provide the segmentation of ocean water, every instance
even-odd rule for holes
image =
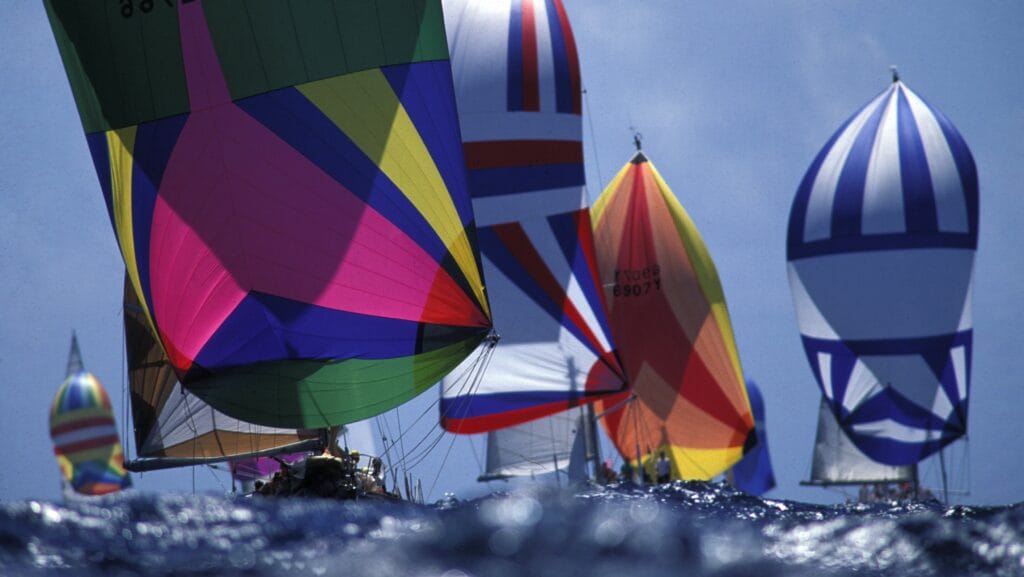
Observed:
[[[938,504],[821,506],[751,497],[720,484],[680,483],[651,488],[621,487],[575,491],[538,487],[466,501],[450,497],[431,505],[250,498],[230,496],[127,493],[68,505],[35,501],[0,503],[0,575],[293,576],[569,576],[806,576],[889,575],[896,576],[967,575],[1024,576],[1024,504],[993,508],[959,506],[947,508]]]

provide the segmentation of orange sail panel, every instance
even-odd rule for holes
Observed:
[[[592,209],[598,265],[609,308],[610,326],[628,375],[631,391],[602,402],[608,413],[602,422],[620,453],[633,464],[642,461],[649,472],[663,451],[671,461],[673,479],[710,479],[735,463],[755,444],[754,423],[720,280],[703,240],[678,200],[643,153],[638,152],[610,183]],[[620,402],[634,394],[632,402]]]

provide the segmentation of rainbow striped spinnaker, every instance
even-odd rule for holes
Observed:
[[[75,492],[86,495],[101,495],[118,491],[131,485],[130,477],[124,467],[124,453],[118,434],[110,400],[103,386],[95,376],[84,370],[81,364],[77,338],[73,336],[70,356],[68,376],[59,389],[51,405],[49,418],[50,434],[54,444],[54,450],[64,480]]]
[[[725,299],[716,268],[693,222],[646,156],[638,151],[606,188],[593,207],[595,244],[613,333],[629,378],[630,391],[602,402],[600,408],[609,410],[602,423],[619,452],[636,467],[639,461],[653,474],[653,464],[663,451],[672,464],[672,479],[710,479],[730,467],[756,444],[755,428]]]
[[[459,134],[440,0],[231,2],[203,0],[139,3],[98,0],[46,0],[45,4],[76,101],[101,186],[134,292],[181,384],[216,409],[245,422],[284,428],[326,427],[361,420],[397,406],[429,388],[467,356],[490,330],[490,312],[483,284]]]
[[[446,20],[468,178],[495,327],[501,336],[480,379],[447,378],[443,384],[440,421],[446,430],[460,434],[490,431],[538,419],[622,390],[625,377],[617,359],[596,271],[590,215],[585,203],[580,72],[572,31],[561,0],[445,0]],[[452,376],[466,373],[479,359],[472,357]]]
[[[894,77],[894,82],[839,128],[810,165],[794,198],[789,223],[787,253],[789,278],[804,347],[815,378],[840,426],[857,448],[873,460],[891,466],[912,465],[966,434],[973,333],[971,302],[975,251],[977,247],[979,196],[977,170],[966,143],[948,119]]]

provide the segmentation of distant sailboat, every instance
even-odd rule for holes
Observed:
[[[609,184],[593,207],[595,241],[601,278],[609,306],[609,320],[627,374],[630,390],[601,402],[597,410],[606,412],[602,422],[620,454],[635,467],[642,463],[649,477],[654,477],[654,463],[663,452],[671,462],[671,479],[711,479],[733,465],[756,444],[754,423],[723,291],[716,268],[693,222],[644,153],[639,150]]]
[[[971,302],[975,253],[978,240],[978,183],[975,163],[963,139],[947,118],[915,94],[895,74],[891,85],[854,115],[833,135],[809,168],[794,198],[789,224],[787,253],[789,277],[804,347],[815,378],[838,425],[857,448],[873,461],[896,467],[908,466],[936,453],[966,433],[973,337]]]
[[[124,467],[124,455],[109,398],[103,386],[95,376],[84,369],[76,336],[73,335],[67,370],[67,377],[56,394],[50,409],[50,433],[65,487],[81,495],[101,495],[119,491],[132,485],[130,478]]]
[[[597,276],[590,221],[584,190],[580,69],[572,31],[561,0],[446,0],[445,8],[459,118],[480,248],[495,327],[501,337],[478,380],[460,378],[480,363],[472,356],[442,382],[441,423],[447,431],[464,434],[502,429],[567,410],[623,390],[624,377],[607,324],[604,299]]]
[[[570,482],[583,482],[591,476],[587,468],[588,443],[586,439],[587,426],[580,411],[565,411],[548,417],[489,432],[487,436],[485,470],[477,481],[503,480],[518,477],[532,477],[554,473],[559,484],[563,475]]]
[[[849,439],[836,420],[827,400],[822,398],[820,407],[809,479],[800,484],[822,486],[834,486],[917,482],[914,465],[898,466],[887,465],[871,459],[856,447]]]

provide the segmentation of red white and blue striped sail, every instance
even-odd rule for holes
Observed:
[[[610,334],[596,270],[589,211],[585,204],[579,64],[571,29],[561,0],[445,0],[445,14],[461,130],[479,242],[495,326],[502,337],[479,384],[448,378],[442,390],[442,424],[447,430],[463,434],[492,430],[535,419],[622,389],[623,379]],[[452,375],[464,375],[477,358],[471,357]]]
[[[838,421],[851,440],[872,459],[892,466],[918,462],[966,433],[972,347],[971,293],[978,234],[978,185],[976,167],[967,145],[949,120],[898,80],[849,119],[822,149],[804,177],[793,204],[788,233],[788,271],[803,342],[813,372]]]

